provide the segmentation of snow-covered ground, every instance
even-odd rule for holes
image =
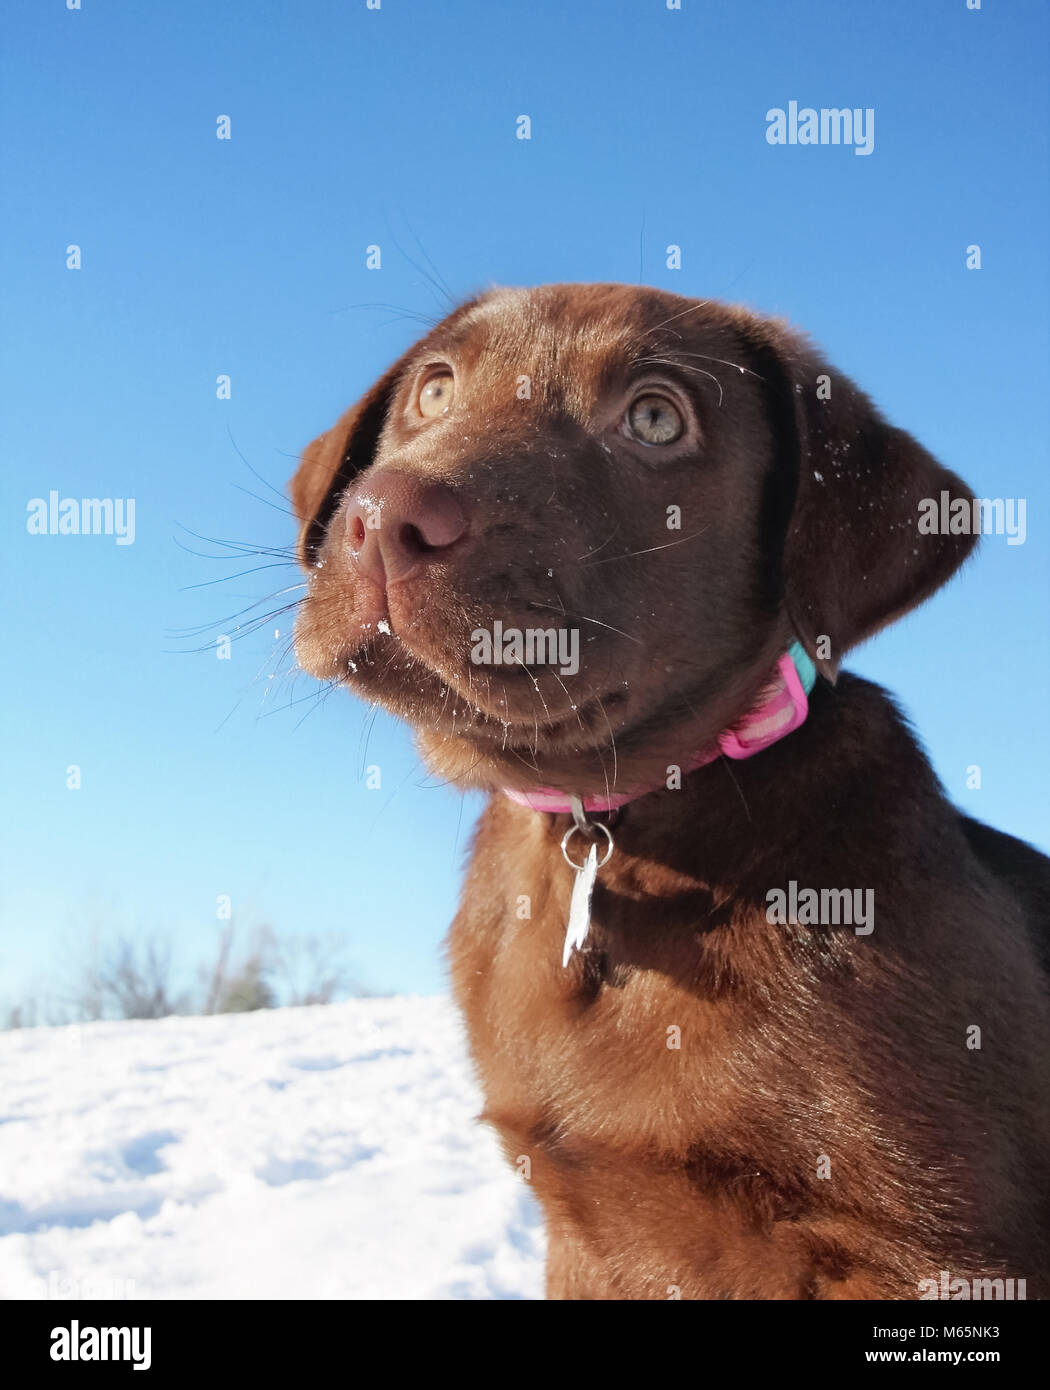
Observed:
[[[491,1133],[473,1120],[481,1104],[455,1012],[445,999],[394,998],[231,1016],[111,1023],[0,1034],[0,1297],[501,1299],[542,1297],[543,1234],[532,1195],[501,1158]]]

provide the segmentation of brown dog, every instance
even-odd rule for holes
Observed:
[[[968,489],[783,325],[728,307],[622,285],[571,285],[489,293],[456,311],[412,349],[306,453],[292,486],[310,587],[296,627],[299,663],[322,680],[342,683],[411,721],[430,767],[463,786],[491,789],[449,946],[454,984],[486,1095],[486,1116],[545,1207],[549,1233],[548,1294],[584,1298],[918,1298],[949,1280],[1012,1279],[984,1296],[1045,1296],[1050,1275],[1047,942],[1050,861],[1019,842],[963,818],[949,803],[903,719],[880,688],[837,671],[844,652],[927,597],[957,569],[973,545]],[[794,671],[818,670],[804,723],[752,756],[715,757],[766,717],[772,673],[796,640]],[[573,816],[532,808],[554,793],[588,807],[565,848],[579,866],[593,836],[602,855],[589,912],[584,884],[573,914],[578,946],[562,961],[575,874],[559,850]],[[922,524],[932,498],[951,526]],[[795,692],[788,729],[806,709]]]

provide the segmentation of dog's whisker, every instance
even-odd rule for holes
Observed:
[[[231,541],[216,537],[210,537],[194,531],[181,523],[176,523],[179,529],[200,542],[234,550],[246,555],[278,555],[295,560],[295,547],[291,545],[278,547],[262,545],[253,542]],[[180,544],[176,537],[175,544]],[[204,557],[208,558],[223,558],[221,557]]]
[[[612,787],[616,786],[618,778],[618,757],[615,733],[599,693],[595,690],[592,697],[600,709],[608,731],[613,763]],[[609,779],[605,775],[606,791],[606,798],[610,793]],[[603,776],[605,773],[604,757],[602,758]]]
[[[358,310],[364,310],[371,309],[394,313],[397,319],[417,322],[429,329],[437,327],[441,320],[425,313],[407,307],[380,301],[368,301],[351,304],[330,310],[331,314],[340,314]]]
[[[706,377],[715,383],[719,391],[718,407],[722,407],[724,396],[724,392],[722,384],[714,374],[704,369],[669,359],[653,357],[638,358],[634,365],[658,365],[674,367]]]
[[[228,636],[231,640],[242,640],[273,620],[293,611],[306,601],[307,595],[303,595],[287,604],[257,616],[246,623],[239,622],[244,615],[263,604],[271,602],[277,595],[271,594],[222,619],[189,628],[168,630],[172,638],[189,640],[208,632]],[[222,633],[224,627],[231,627],[232,631],[228,634]],[[195,650],[209,650],[209,643]]]
[[[659,322],[645,333],[644,337],[649,337],[671,323],[675,322],[689,314],[704,308],[711,302],[707,300],[698,300],[679,312]]]
[[[767,385],[767,379],[748,367],[740,363],[718,358],[705,354],[681,351],[678,355],[684,357],[693,357],[729,367],[739,372],[753,377]]]
[[[284,563],[270,563],[216,578],[211,580],[181,587],[179,592],[188,592],[193,590],[225,583],[270,569],[286,567]],[[306,588],[308,583],[304,582],[287,588],[278,592],[283,593],[291,592],[295,589]]]
[[[277,511],[283,515],[294,519],[294,513],[286,506],[281,506],[265,498],[261,497],[256,493],[240,484],[234,483],[231,485],[237,490],[256,501]]]
[[[612,625],[587,615],[567,611],[564,606],[558,607],[535,600],[530,600],[527,606],[531,608],[541,608],[560,613],[563,617],[577,621],[586,622],[613,632],[639,645],[645,645],[640,639]],[[628,555],[618,557],[609,557],[610,559],[623,558],[630,558]],[[633,552],[637,554],[647,553],[649,552]]]
[[[532,682],[533,689],[543,706],[548,722],[550,721],[550,715],[548,707],[539,686],[538,681],[533,671],[519,658],[515,656],[512,660],[518,665],[527,673]]]
[[[572,563],[580,563],[597,553],[613,540],[618,533],[620,528],[619,522],[617,522],[609,536],[602,542],[591,550],[576,558]]]
[[[241,559],[258,557],[267,558],[281,557],[282,562],[290,566],[298,566],[298,561],[290,548],[280,547],[246,547],[239,549],[232,549],[229,553],[213,554],[197,550],[184,544],[174,537],[172,542],[182,551],[197,558],[222,562],[234,562]],[[214,541],[206,537],[207,543],[220,544],[229,544],[224,542]]]
[[[615,556],[608,557],[591,562],[593,566],[605,564],[615,561],[653,553],[673,547],[693,540],[704,534],[710,528],[706,527],[688,536],[679,538],[673,541],[656,546]]]
[[[250,463],[238,445],[229,426],[227,424],[227,432],[230,442],[241,461],[253,476],[283,502],[287,503],[287,496],[283,491],[272,484]],[[285,507],[281,507],[287,516],[293,516],[292,512]],[[257,495],[250,493],[247,495],[255,497]],[[256,500],[265,501],[265,499],[257,498]]]

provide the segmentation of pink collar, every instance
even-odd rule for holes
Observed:
[[[807,719],[809,694],[815,682],[816,674],[812,661],[797,640],[779,659],[772,679],[755,707],[742,722],[722,732],[714,745],[693,756],[681,769],[689,773],[724,755],[737,760],[750,758],[797,729]],[[504,794],[517,803],[537,811],[560,813],[572,811],[571,797],[552,789],[524,792],[504,787]],[[612,811],[663,787],[663,782],[627,793],[583,798],[583,809],[589,812]]]

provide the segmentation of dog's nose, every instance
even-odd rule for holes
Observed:
[[[348,538],[360,572],[384,588],[417,572],[432,559],[438,558],[467,532],[467,517],[452,490],[442,483],[421,479],[394,469],[381,469],[364,480],[351,494],[347,520]]]

